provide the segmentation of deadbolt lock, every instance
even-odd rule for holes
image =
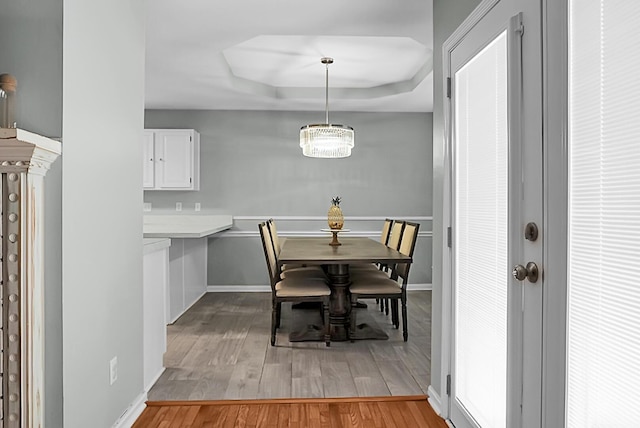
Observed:
[[[537,282],[539,274],[539,270],[535,262],[528,262],[526,267],[519,264],[513,268],[512,275],[515,279],[522,282],[525,278],[529,280],[529,282],[533,283]]]
[[[537,240],[538,236],[538,229],[537,225],[533,222],[529,222],[525,227],[524,236],[525,234],[525,239],[533,242]]]

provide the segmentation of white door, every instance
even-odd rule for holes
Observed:
[[[445,45],[447,55],[445,67],[451,80],[447,122],[448,131],[451,243],[450,255],[451,325],[451,347],[449,405],[450,420],[457,427],[506,428],[535,427],[540,425],[541,394],[542,246],[542,205],[541,46],[540,3],[532,0],[491,0],[482,3]]]
[[[192,177],[194,153],[194,145],[192,132],[179,130],[180,131],[157,131],[155,151],[157,160],[156,165],[156,186],[162,188],[168,189],[173,188],[182,188],[187,189],[192,188]]]

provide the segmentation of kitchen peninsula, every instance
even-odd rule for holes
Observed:
[[[143,232],[144,238],[171,238],[171,244],[169,250],[169,281],[166,299],[165,320],[167,324],[173,323],[179,317],[207,291],[207,237],[232,227],[233,220],[231,215],[189,214],[146,214],[144,218]]]

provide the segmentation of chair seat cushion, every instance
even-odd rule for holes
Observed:
[[[321,268],[317,267],[300,267],[296,268],[288,269],[281,273],[281,278],[314,278],[326,280],[326,276],[324,272]]]
[[[324,280],[312,278],[311,279],[293,278],[286,278],[276,283],[276,297],[311,297],[328,296],[331,294],[331,290],[326,284]]]
[[[372,280],[383,279],[381,280],[389,279],[389,274],[385,272],[375,269],[377,270],[358,270],[350,273],[350,277],[353,282],[360,282],[366,280]]]
[[[371,295],[396,294],[400,295],[402,292],[402,288],[399,283],[389,278],[374,278],[370,279],[354,280],[349,288],[352,294],[366,294]]]
[[[372,270],[379,270],[379,268],[377,265],[370,263],[357,263],[353,264],[349,264],[349,270],[351,271]]]

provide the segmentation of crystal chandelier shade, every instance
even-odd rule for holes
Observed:
[[[354,146],[355,136],[354,128],[348,126],[329,123],[328,108],[328,65],[333,63],[333,59],[324,57],[320,60],[326,67],[326,102],[325,106],[326,120],[325,124],[312,124],[301,127],[300,132],[300,146],[303,151],[303,155],[308,157],[323,158],[343,158],[351,155],[351,151]]]

